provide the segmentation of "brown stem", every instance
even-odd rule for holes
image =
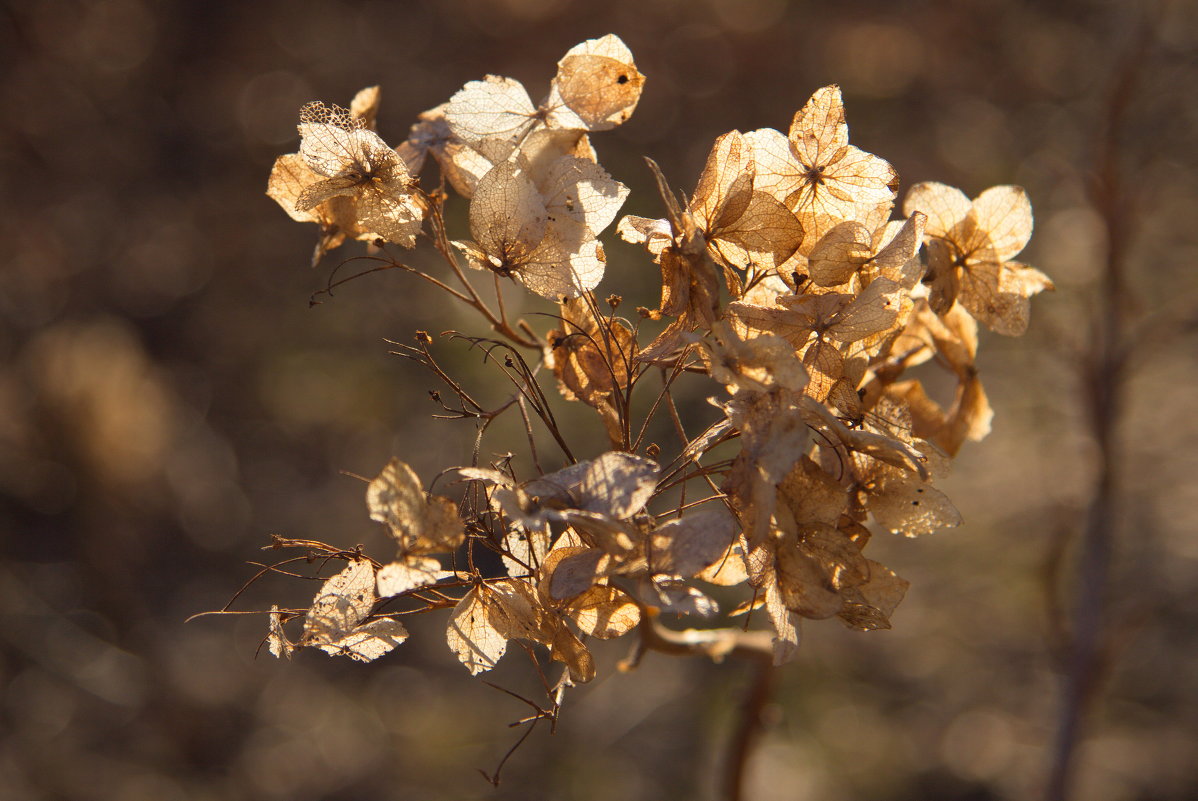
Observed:
[[[759,658],[754,661],[752,676],[741,704],[739,721],[728,747],[723,779],[724,797],[730,801],[738,801],[745,797],[745,778],[749,759],[763,729],[763,713],[773,694],[775,668],[770,658]]]
[[[1086,360],[1086,382],[1091,430],[1099,451],[1099,472],[1081,537],[1072,607],[1072,636],[1067,646],[1061,705],[1051,767],[1044,794],[1046,801],[1066,801],[1072,796],[1077,748],[1084,736],[1086,718],[1099,697],[1103,678],[1109,665],[1109,588],[1119,506],[1118,465],[1120,461],[1117,431],[1125,387],[1126,310],[1129,304],[1125,258],[1130,238],[1130,217],[1127,207],[1127,187],[1123,186],[1119,163],[1121,125],[1136,88],[1156,27],[1148,19],[1116,72],[1098,150],[1093,198],[1108,231],[1108,248],[1102,278],[1099,315],[1095,321],[1092,348]]]

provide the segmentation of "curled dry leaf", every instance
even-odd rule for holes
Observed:
[[[367,505],[372,519],[387,525],[403,554],[422,554],[453,551],[464,539],[464,528],[455,504],[446,497],[425,495],[421,481],[411,467],[394,458],[368,486],[366,496]]]
[[[845,603],[839,617],[848,627],[861,630],[891,629],[890,617],[905,595],[909,583],[883,565],[869,559],[869,580],[863,584],[843,592]]]
[[[375,570],[371,562],[364,559],[350,560],[346,569],[323,584],[306,616],[301,645],[319,648],[332,655],[345,655],[359,661],[370,661],[383,655],[408,638],[407,630],[397,621],[385,617],[364,623],[378,598],[375,592]]]
[[[586,41],[570,49],[558,63],[558,71],[553,81],[547,104],[549,125],[567,129],[577,128],[590,131],[608,130],[624,122],[632,115],[639,100],[645,78],[636,69],[631,52],[619,37],[609,34],[603,37]]]
[[[740,531],[739,521],[724,505],[716,505],[667,522],[655,529],[650,540],[650,568],[653,572],[684,578],[695,577],[724,558]]]
[[[772,195],[755,189],[751,149],[739,131],[732,131],[718,138],[711,151],[688,210],[706,240],[712,256],[722,263],[742,270],[754,264],[767,269],[779,267],[795,253],[803,239],[803,228],[797,217]]]
[[[278,658],[290,658],[296,647],[288,639],[284,630],[282,616],[277,605],[272,605],[269,617],[269,624],[267,641],[270,653]]]

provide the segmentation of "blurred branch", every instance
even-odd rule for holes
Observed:
[[[1098,474],[1079,545],[1071,608],[1066,611],[1070,628],[1065,654],[1062,698],[1052,762],[1045,792],[1046,801],[1065,801],[1072,796],[1077,751],[1089,712],[1099,698],[1101,686],[1111,664],[1109,587],[1120,502],[1118,472],[1120,453],[1117,430],[1126,390],[1128,289],[1126,259],[1134,218],[1119,162],[1121,128],[1134,95],[1156,31],[1156,20],[1146,13],[1137,36],[1116,67],[1097,146],[1091,195],[1107,230],[1108,249],[1101,279],[1100,308],[1093,322],[1090,349],[1083,363],[1090,429],[1099,451]]]

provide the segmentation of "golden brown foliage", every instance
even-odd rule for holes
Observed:
[[[964,441],[984,437],[992,414],[976,369],[977,321],[1003,334],[1023,333],[1031,297],[1052,283],[1033,268],[1012,261],[1032,232],[1030,203],[1018,187],[992,187],[971,202],[957,189],[924,182],[907,193],[904,219],[890,220],[899,179],[889,163],[851,145],[838,87],[822,87],[795,115],[787,136],[771,128],[717,138],[692,195],[679,195],[651,161],[666,217],[624,217],[617,230],[659,266],[663,283],[657,309],[641,309],[641,319],[667,323],[646,345],[640,323],[616,316],[621,299],[612,295],[604,312],[595,293],[607,265],[598,235],[612,223],[629,190],[600,167],[588,135],[622,124],[637,105],[644,80],[623,42],[611,35],[579,44],[562,57],[545,100],[535,105],[521,83],[494,75],[467,84],[445,104],[421,114],[398,151],[387,147],[372,127],[379,94],[364,89],[349,112],[314,102],[302,110],[300,153],[279,158],[268,191],[293,218],[322,225],[318,256],[349,235],[410,246],[427,231],[461,290],[430,274],[429,281],[476,309],[505,341],[474,338],[520,391],[496,412],[483,409],[435,362],[426,334],[401,352],[432,370],[461,402],[445,416],[477,420],[481,436],[495,416],[515,407],[524,415],[533,462],[540,464],[529,411],[547,426],[567,463],[561,470],[519,478],[508,458],[456,468],[455,499],[429,494],[410,467],[395,459],[368,485],[367,509],[398,543],[398,559],[381,566],[355,551],[323,551],[349,567],[324,583],[306,616],[299,644],[363,660],[379,657],[407,637],[397,617],[450,609],[447,643],[472,675],[492,669],[515,641],[545,650],[563,669],[553,691],[596,675],[587,641],[641,632],[641,647],[713,656],[763,646],[753,632],[716,628],[679,637],[661,627],[661,612],[706,618],[719,610],[700,582],[745,589],[739,612],[765,607],[775,663],[795,657],[802,620],[836,617],[855,630],[887,629],[908,583],[863,553],[874,528],[913,537],[961,524],[956,507],[933,483]],[[470,266],[516,283],[558,304],[552,329],[544,335],[490,307],[457,262],[459,251]],[[553,372],[561,398],[594,408],[613,449],[588,460],[576,457],[536,377],[541,365]],[[684,371],[708,376],[720,419],[695,436],[676,413],[671,384]],[[443,192],[425,192],[415,180],[431,153],[445,181],[469,202],[469,240],[451,240],[446,231]],[[958,383],[948,408],[934,401],[907,369],[934,360]],[[669,410],[682,444],[670,460],[644,435],[650,419]],[[664,380],[644,419],[634,419],[632,396],[653,367]],[[294,648],[283,630],[288,614],[274,610],[270,619],[270,650],[288,656]],[[480,567],[483,550],[499,555],[503,573]]]

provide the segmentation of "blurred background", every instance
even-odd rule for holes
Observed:
[[[1113,229],[1129,281],[1120,304],[1132,321],[1145,321],[1117,423],[1118,512],[1103,643],[1107,658],[1077,757],[1075,797],[1098,801],[1198,798],[1198,421],[1198,379],[1192,328],[1198,306],[1198,16],[1191,2],[1164,4],[1142,39],[1146,2],[989,0],[793,2],[778,0],[457,0],[415,2],[182,2],[47,0],[3,4],[0,17],[0,367],[0,797],[18,799],[198,801],[210,799],[713,799],[749,668],[650,655],[636,673],[616,673],[625,643],[599,648],[600,678],[570,695],[556,735],[535,731],[492,790],[475,769],[493,770],[518,733],[505,727],[527,707],[469,677],[444,646],[443,620],[415,621],[410,642],[369,666],[306,651],[287,663],[256,652],[267,626],[262,616],[185,618],[224,605],[251,574],[270,533],[387,549],[365,513],[361,482],[398,454],[426,478],[467,459],[472,426],[428,421],[430,379],[387,351],[415,330],[478,327],[458,309],[395,272],[354,281],[310,309],[309,299],[354,244],[309,269],[316,228],[296,224],[263,192],[274,157],[297,149],[296,110],[310,99],[346,104],[360,87],[382,84],[381,135],[397,143],[417,115],[488,72],[518,78],[539,98],[565,49],[611,31],[628,42],[647,81],[638,111],[624,127],[593,138],[604,166],[633,190],[625,212],[661,216],[641,156],[652,156],[677,186],[691,189],[714,137],[733,128],[785,127],[812,91],[833,81],[843,86],[853,143],[894,163],[905,185],[939,179],[973,196],[992,184],[1019,183],[1031,194],[1038,227],[1024,258],[1053,277],[1059,291],[1035,299],[1030,333],[1018,340],[983,333],[979,364],[997,414],[991,438],[962,452],[955,475],[940,483],[965,516],[965,527],[912,541],[876,536],[870,554],[913,582],[892,631],[859,635],[831,621],[807,626],[800,659],[780,672],[765,734],[748,765],[747,797],[758,799],[1031,799],[1043,794],[1060,713],[1061,617],[1101,454],[1086,417],[1088,387],[1079,376]],[[656,268],[608,232],[609,286],[645,288],[632,302],[652,306]],[[257,584],[237,608],[307,604],[314,586],[276,577]],[[1103,212],[1089,189],[1112,166],[1121,177],[1118,213]],[[531,688],[528,665],[510,656],[492,678],[511,688]],[[457,369],[474,371],[479,357],[442,343],[436,352]],[[1114,95],[1121,126],[1116,150],[1103,144]],[[506,397],[486,373],[467,373],[483,397]]]

